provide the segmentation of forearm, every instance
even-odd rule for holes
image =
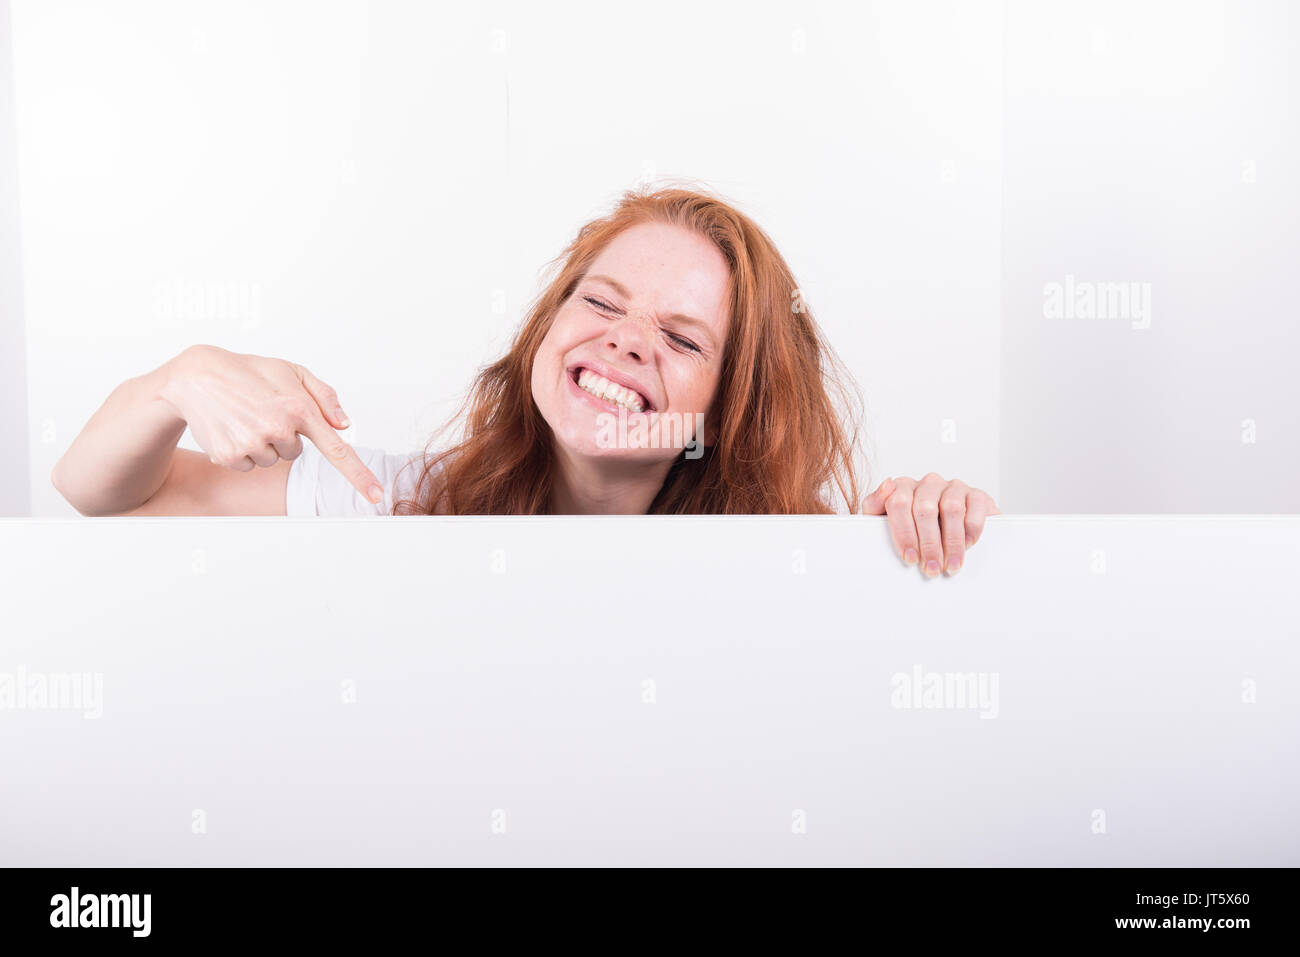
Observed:
[[[177,444],[187,425],[174,408],[159,395],[179,356],[153,371],[124,382],[107,397],[50,473],[53,484],[80,513],[89,516],[112,515],[135,508],[149,499],[165,481]]]

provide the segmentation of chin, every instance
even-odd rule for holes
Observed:
[[[567,433],[555,432],[556,439],[571,455],[580,456],[613,464],[617,463],[653,465],[674,457],[680,450],[646,449],[602,446],[596,439],[595,435],[586,429],[578,428]]]
[[[601,430],[594,418],[589,421],[570,421],[561,423],[559,428],[549,422],[555,442],[571,456],[585,458],[605,464],[650,467],[668,462],[683,453],[680,449],[664,448],[635,448],[604,445],[598,439]]]

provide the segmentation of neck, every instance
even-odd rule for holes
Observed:
[[[575,456],[560,448],[555,457],[555,469],[550,504],[551,514],[646,514],[661,488],[673,462],[669,461],[648,465],[641,463],[610,463],[591,458]]]

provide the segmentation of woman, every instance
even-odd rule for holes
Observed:
[[[889,479],[860,501],[857,418],[838,358],[817,327],[783,258],[760,227],[716,196],[698,190],[629,191],[611,214],[586,225],[556,261],[560,268],[530,309],[508,354],[481,370],[456,420],[464,423],[459,440],[442,451],[406,456],[350,447],[333,430],[350,426],[333,389],[296,363],[198,346],[115,390],[56,465],[51,481],[85,515],[306,514],[810,514],[835,512],[888,516],[899,557],[930,575],[957,571],[989,515],[1001,513],[986,492],[937,476]],[[206,455],[174,447],[187,426]]]

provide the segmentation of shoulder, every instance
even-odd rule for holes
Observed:
[[[289,516],[372,515],[391,515],[395,500],[411,494],[426,466],[424,452],[390,453],[380,448],[357,446],[355,450],[361,460],[379,480],[385,492],[382,503],[373,504],[358,491],[331,465],[311,442],[304,440],[302,453],[291,464],[286,486],[285,514]]]

